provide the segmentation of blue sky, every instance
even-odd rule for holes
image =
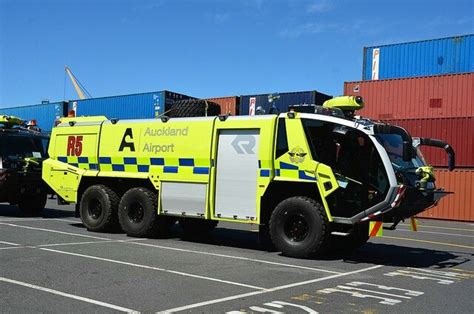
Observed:
[[[70,82],[65,80],[64,65],[68,65],[94,97],[162,90],[166,89],[198,97],[207,97],[314,89],[332,95],[341,95],[344,81],[361,80],[363,46],[369,46],[474,33],[474,0],[431,1],[411,0],[386,1],[300,0],[202,0],[134,0],[0,0],[0,107],[34,104],[46,99],[53,101],[77,98]]]

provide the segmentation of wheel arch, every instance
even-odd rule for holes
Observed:
[[[320,195],[318,187],[315,183],[309,182],[276,181],[272,181],[267,188],[264,194],[261,198],[260,205],[260,224],[266,225],[269,221],[271,214],[277,205],[282,201],[290,197],[299,196],[306,196],[322,203],[321,195]]]

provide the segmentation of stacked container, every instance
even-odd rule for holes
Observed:
[[[239,114],[239,110],[240,98],[236,96],[227,96],[229,97],[210,98],[204,99],[210,101],[211,101],[218,104],[220,106],[221,110],[221,114],[237,115]]]
[[[37,124],[42,130],[46,132],[50,132],[56,120],[66,115],[67,107],[67,102],[57,102],[53,103],[48,103],[26,106],[17,107],[5,108],[0,109],[0,115],[11,115],[16,116],[21,119],[25,121],[36,120]]]
[[[436,167],[437,185],[455,193],[440,200],[439,205],[421,214],[421,217],[470,221],[474,221],[474,199],[471,195],[474,187],[474,71],[474,35],[461,36],[431,40],[364,48],[363,81],[344,83],[344,95],[362,96],[366,104],[365,108],[357,113],[363,116],[401,126],[408,130],[412,136],[436,138],[448,142],[455,149],[457,169],[451,172],[447,170],[447,157],[443,149],[421,147],[427,162]]]
[[[85,116],[104,115],[108,118],[127,119],[138,119],[155,118],[167,112],[174,101],[193,98],[189,96],[168,91],[163,91],[145,93],[115,96],[77,100],[73,100],[69,102],[69,110],[74,110],[77,116]]]

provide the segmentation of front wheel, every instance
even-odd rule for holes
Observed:
[[[324,209],[320,203],[310,198],[299,196],[289,198],[279,203],[272,213],[270,220],[270,233],[271,239],[277,249],[285,255],[292,257],[305,258],[322,255],[325,251],[329,241],[328,220]]]

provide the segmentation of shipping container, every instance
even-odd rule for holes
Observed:
[[[455,118],[441,118],[389,120],[384,121],[402,127],[409,131],[412,136],[434,138],[444,140],[452,146],[455,152],[456,160],[456,167],[474,167],[474,117],[457,117]],[[443,149],[425,146],[422,146],[422,151],[427,162],[434,166],[441,167],[446,167],[448,163],[447,159],[447,155]]]
[[[363,48],[363,71],[362,80],[371,80],[425,76],[461,73],[474,72],[474,34],[437,39],[395,44],[370,47]]]
[[[276,108],[278,112],[284,112],[288,111],[289,106],[299,104],[310,104],[321,105],[325,101],[333,97],[316,91],[302,91],[298,92],[272,93],[253,95],[244,95],[240,97],[240,106],[239,115],[254,115],[257,108],[261,107],[267,114],[272,112],[272,108]]]
[[[205,99],[207,100],[219,104],[219,105],[221,109],[221,114],[223,114],[238,115],[240,98],[236,96],[228,96],[230,97],[209,98]]]
[[[85,116],[104,115],[108,118],[127,119],[155,118],[167,112],[174,101],[179,100],[193,98],[189,96],[168,91],[160,91],[154,92],[114,96],[69,101],[69,110],[76,110],[76,116]]]
[[[67,102],[57,102],[53,103],[44,103],[35,105],[5,108],[0,109],[0,115],[13,115],[18,117],[25,121],[36,120],[37,124],[42,130],[49,133],[54,125],[55,120],[65,116],[67,109]]]
[[[448,117],[461,117],[474,116],[474,72],[469,74],[447,75],[417,78],[371,81],[345,82],[344,87],[344,94],[349,95],[362,96],[365,102],[365,108],[357,113],[375,119],[431,118]]]
[[[446,192],[447,190],[455,193],[440,200],[439,205],[422,213],[417,217],[454,220],[474,222],[474,169],[466,169],[450,171],[443,169],[436,169],[435,173],[437,186],[445,188]]]

